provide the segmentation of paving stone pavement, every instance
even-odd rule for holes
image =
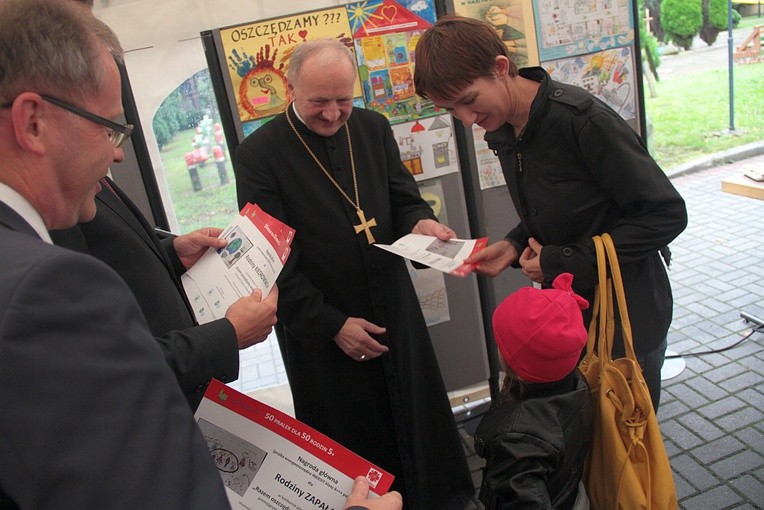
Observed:
[[[722,192],[721,179],[739,175],[743,164],[764,165],[764,154],[751,158],[673,177],[672,181],[687,203],[689,221],[687,229],[670,245],[674,256],[669,274],[675,299],[673,320],[668,339],[669,350],[682,354],[687,367],[675,378],[664,380],[658,418],[672,466],[680,507],[687,510],[762,509],[764,502],[764,332],[756,332],[733,348],[717,354],[690,357],[687,353],[720,349],[736,343],[754,326],[740,317],[742,312],[764,320],[764,201]],[[478,417],[459,426],[477,490],[480,484],[483,461],[474,453],[472,436]],[[482,505],[475,499],[465,510],[481,509]]]

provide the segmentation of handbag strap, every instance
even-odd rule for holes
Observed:
[[[607,274],[608,262],[604,241],[600,235],[593,238],[597,255],[598,279],[597,294],[599,298],[599,307],[597,355],[601,363],[608,363],[612,361],[612,349],[614,338],[614,312],[612,294],[612,286],[611,281]]]
[[[593,237],[597,261],[598,283],[594,297],[592,318],[589,325],[586,352],[584,359],[584,365],[591,363],[597,343],[597,356],[603,363],[612,360],[612,351],[615,327],[613,289],[620,314],[625,355],[636,362],[636,356],[633,346],[633,340],[632,331],[627,309],[620,268],[615,248],[611,236],[606,233],[599,236]],[[610,269],[610,279],[607,273],[608,265]]]
[[[592,316],[588,330],[588,337],[584,364],[589,364],[594,354],[594,349],[598,337],[605,338],[605,323],[606,313],[603,308],[607,303],[607,298],[603,299],[601,290],[606,288],[606,272],[607,264],[604,246],[599,235],[592,238],[594,243],[597,261],[598,279],[598,284],[595,290],[594,298],[594,302],[592,306]]]
[[[621,320],[621,325],[625,356],[637,362],[636,356],[633,345],[632,329],[629,317],[620,269],[614,244],[610,235],[604,232],[601,237],[607,254],[613,286],[615,292]]]

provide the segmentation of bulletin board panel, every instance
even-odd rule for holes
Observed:
[[[366,0],[333,7],[303,12],[206,31],[201,34],[213,80],[218,98],[230,121],[234,143],[229,146],[230,152],[249,134],[284,110],[291,100],[287,86],[286,75],[291,55],[298,43],[319,38],[334,38],[347,45],[354,53],[358,66],[358,78],[355,89],[356,105],[383,113],[392,125],[444,114],[430,102],[416,95],[413,87],[414,49],[421,33],[437,21],[433,0]]]
[[[449,11],[464,16],[483,20],[493,25],[506,44],[510,54],[518,67],[539,66],[544,67],[553,79],[582,87],[616,110],[637,133],[644,136],[644,99],[642,87],[642,72],[636,18],[636,3],[632,0],[617,0],[613,2],[582,2],[575,0],[449,0]]]
[[[447,391],[452,391],[488,382],[490,374],[486,340],[476,275],[472,274],[465,278],[460,278],[446,275],[432,268],[416,272],[429,271],[444,280],[448,320],[433,322],[429,316],[433,306],[443,305],[422,291],[418,276],[413,280],[426,320]],[[418,182],[422,196],[429,202],[438,194],[432,190],[442,189],[442,206],[436,208],[436,216],[455,230],[459,238],[469,237],[470,228],[467,214],[464,190],[459,173],[451,173],[438,178]]]

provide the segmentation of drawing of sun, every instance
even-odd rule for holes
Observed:
[[[374,14],[382,2],[380,1],[371,1],[366,0],[358,3],[348,5],[348,16],[352,31],[354,33],[364,25],[369,22],[372,26],[377,26],[373,20],[376,19],[382,20],[381,16]]]

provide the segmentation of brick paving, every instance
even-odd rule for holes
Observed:
[[[740,340],[754,326],[741,318],[741,312],[764,319],[764,201],[722,192],[721,179],[740,175],[743,164],[764,165],[764,154],[751,158],[672,178],[674,184],[688,203],[689,226],[672,245],[674,256],[670,277],[675,296],[674,319],[669,334],[669,349],[682,354],[687,366],[680,375],[663,383],[662,401],[658,416],[671,461],[681,507],[686,509],[762,508],[764,499],[764,332],[755,333],[733,348],[717,354],[688,357],[686,353],[725,348]]]

